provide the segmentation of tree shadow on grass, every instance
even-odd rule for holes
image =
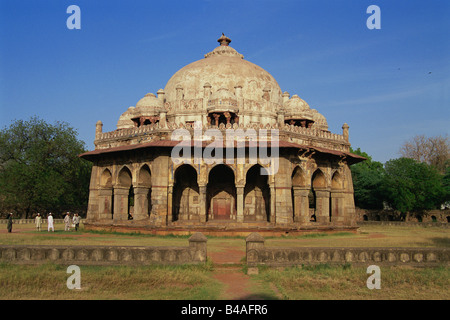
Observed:
[[[433,237],[435,238],[431,238],[431,241],[436,245],[434,246],[441,247],[450,247],[450,238],[448,237]]]

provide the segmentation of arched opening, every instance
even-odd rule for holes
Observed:
[[[268,184],[268,175],[261,175],[261,170],[265,170],[259,165],[253,165],[248,171],[246,175],[246,184],[244,190],[244,220],[249,221],[270,221],[270,188]]]
[[[112,175],[110,169],[105,169],[102,173],[100,177],[100,186],[99,195],[100,199],[99,208],[100,218],[113,219],[114,213],[114,196],[112,182]]]
[[[367,215],[363,215],[363,221],[368,221],[368,216]]]
[[[132,184],[132,175],[130,170],[125,166],[120,171],[118,177],[118,181],[117,185],[118,189],[121,189],[120,194],[120,204],[118,204],[120,207],[119,212],[126,215],[126,219],[132,219],[134,208],[134,190]],[[125,219],[124,217],[119,219]]]
[[[197,172],[191,165],[184,164],[175,170],[172,203],[172,221],[198,219],[200,211],[199,190],[197,179]]]
[[[343,206],[341,195],[343,188],[343,184],[342,180],[341,175],[338,171],[335,171],[332,177],[331,184],[331,194],[329,204],[329,218],[331,223],[332,219],[336,220],[343,215],[343,210],[342,206]]]
[[[101,175],[100,182],[100,186],[105,189],[110,188],[112,188],[112,175],[109,169],[105,169],[102,173]]]
[[[437,222],[437,220],[436,216],[432,215],[434,216],[431,216],[432,222]]]
[[[132,187],[131,185],[129,190],[128,197],[128,210],[127,215],[128,213],[127,219],[129,220],[133,220],[135,203],[135,197],[133,185]]]
[[[447,223],[450,223],[450,216],[447,216],[446,219],[447,219]]]
[[[312,176],[311,181],[311,189],[309,195],[310,212],[312,212],[310,219],[311,222],[317,222],[318,218],[319,210],[324,208],[319,208],[319,203],[317,195],[318,190],[322,190],[326,188],[326,181],[325,177],[323,173],[320,169],[317,169]]]
[[[301,219],[304,219],[305,215],[309,215],[309,205],[307,207],[308,195],[309,192],[306,187],[306,183],[303,170],[299,166],[295,167],[291,176],[291,183],[292,185],[291,190],[291,194],[293,217],[294,221],[307,222]],[[307,210],[308,212],[301,212]]]
[[[140,193],[138,201],[140,202],[138,207],[142,212],[140,213],[144,216],[150,216],[152,208],[151,194],[152,192],[152,179],[151,172],[149,166],[146,164],[141,167],[139,171],[138,179],[138,186],[142,191],[142,197]]]
[[[221,164],[214,167],[209,174],[207,188],[207,206],[206,210],[208,219],[221,220],[232,220],[236,219],[236,197],[235,176],[233,170],[225,165]]]

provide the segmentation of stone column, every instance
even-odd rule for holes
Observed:
[[[199,216],[200,222],[206,222],[207,219],[206,214],[206,203],[207,199],[206,194],[207,189],[206,185],[202,185],[200,186],[199,187],[199,201],[200,209],[199,207],[200,213],[199,211],[200,218]]]
[[[128,204],[129,188],[127,187],[115,187],[114,190],[114,216],[113,218],[114,222],[126,221],[128,218]]]
[[[330,191],[326,190],[315,190],[316,196],[316,221],[321,224],[328,224],[330,220],[329,217],[329,207],[330,195]]]
[[[173,220],[173,211],[172,213],[173,207],[172,209],[173,201],[173,186],[171,185],[168,186],[167,201],[167,218],[166,225],[170,224]]]
[[[269,219],[271,223],[276,223],[276,195],[275,188],[273,184],[270,184],[269,189],[270,187],[270,219]]]
[[[309,201],[308,197],[309,193],[309,189],[304,187],[293,187],[294,207],[294,222],[299,222],[303,224],[304,224],[308,223],[310,219],[309,212]]]
[[[236,185],[237,201],[237,222],[243,222],[244,220],[244,186],[238,185],[237,187]]]
[[[331,213],[331,221],[336,224],[342,225],[344,221],[344,194],[341,192],[332,191],[330,194],[331,208],[332,212]]]
[[[134,187],[134,212],[133,219],[136,220],[140,220],[147,219],[149,218],[148,213],[148,195],[150,188],[146,187]]]
[[[107,219],[112,219],[112,207],[113,205],[112,200],[113,190],[112,188],[109,188],[105,189],[99,189],[98,192],[98,205],[99,203],[98,217],[100,220]]]

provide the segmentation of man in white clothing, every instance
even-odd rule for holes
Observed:
[[[65,227],[65,231],[70,231],[70,227],[71,221],[69,212],[67,212],[65,217],[64,219]]]
[[[54,233],[54,231],[53,218],[52,213],[49,213],[48,218],[48,232],[49,232],[51,228]]]

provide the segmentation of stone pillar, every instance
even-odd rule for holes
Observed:
[[[326,190],[315,190],[316,196],[316,221],[321,224],[328,224],[330,220],[329,217],[329,207],[330,195],[330,191]]]
[[[349,125],[346,123],[344,123],[343,127],[342,125],[343,132],[343,136],[346,142],[347,141],[348,143],[349,139]]]
[[[206,262],[207,256],[207,239],[202,233],[198,232],[197,232],[190,237],[188,241],[189,241],[189,245],[191,256],[193,261],[202,262]]]
[[[236,185],[237,201],[237,222],[243,222],[244,220],[244,186],[238,185],[237,187]]]
[[[146,187],[142,187],[136,186],[138,187],[134,187],[134,210],[133,219],[136,220],[140,220],[147,219],[149,218],[148,213],[149,206],[148,195],[150,188]]]
[[[98,217],[100,220],[107,219],[112,219],[112,207],[113,205],[112,200],[113,190],[112,188],[109,188],[105,189],[99,189],[98,192],[98,205],[99,203]]]
[[[331,208],[331,221],[336,224],[342,225],[344,222],[344,194],[341,192],[332,191],[330,194]]]
[[[101,120],[97,121],[96,126],[96,130],[95,139],[99,139],[102,133],[102,129],[103,125],[101,121],[99,121]]]
[[[293,187],[294,207],[294,222],[299,222],[303,224],[304,224],[308,223],[310,219],[309,210],[309,201],[308,197],[309,193],[309,189],[304,187]]]
[[[277,122],[280,129],[284,127],[285,116],[285,112],[283,108],[279,108],[281,109],[277,110]]]
[[[270,190],[270,217],[269,219],[271,223],[276,223],[276,195],[275,188],[273,184],[272,184],[269,186]]]
[[[207,214],[206,209],[207,199],[206,195],[207,189],[206,185],[202,185],[200,186],[199,187],[199,206],[200,204],[199,211],[200,209],[199,213],[200,217],[199,218],[200,222],[206,222],[207,218],[206,216]]]
[[[168,186],[167,201],[167,218],[166,225],[170,224],[173,220],[173,210],[172,206],[173,204],[173,186],[171,185]]]
[[[115,187],[114,190],[114,216],[113,218],[114,222],[126,221],[128,218],[128,204],[129,188],[127,187]]]

